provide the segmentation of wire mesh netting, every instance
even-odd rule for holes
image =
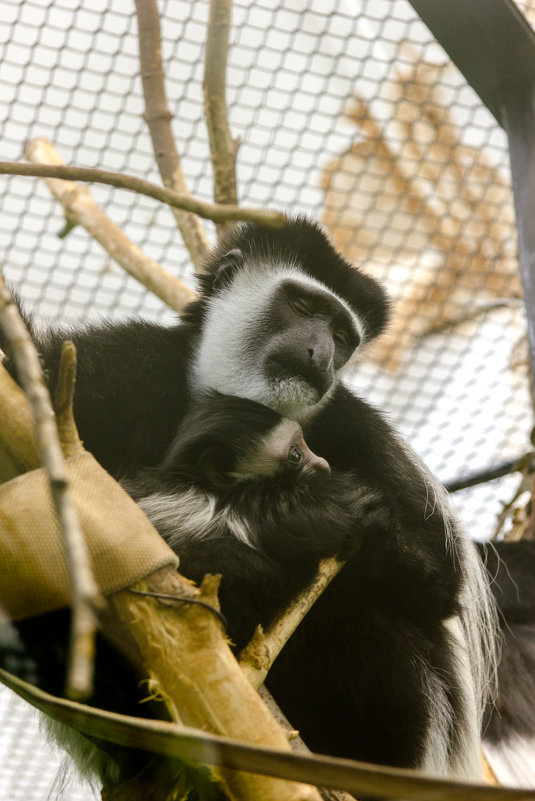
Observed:
[[[405,0],[235,0],[228,75],[228,101],[232,134],[239,137],[238,178],[241,203],[304,212],[324,222],[339,250],[386,284],[396,306],[390,331],[369,353],[354,376],[354,387],[384,409],[443,482],[519,457],[528,447],[532,418],[528,387],[524,316],[518,270],[506,136]],[[119,170],[159,182],[143,114],[135,13],[119,0],[23,0],[2,0],[0,20],[0,137],[3,159],[20,159],[25,141],[40,136],[52,140],[65,163]],[[76,320],[131,314],[170,321],[172,313],[117,266],[81,227],[59,239],[64,223],[62,211],[41,180],[5,177],[0,216],[0,237],[4,274],[33,311],[44,318]],[[212,179],[202,100],[203,52],[209,4],[205,0],[164,0],[160,5],[168,100],[174,115],[174,133],[192,194],[211,200]],[[127,192],[95,185],[90,190],[97,201],[146,253],[193,286],[193,274],[169,208]],[[4,692],[0,697],[0,797],[8,799],[47,798],[35,775],[45,775],[33,741],[18,736],[19,727],[37,737],[20,705]],[[517,479],[509,477],[455,495],[463,517],[473,537],[487,538]],[[18,755],[31,751],[35,770],[17,762]]]

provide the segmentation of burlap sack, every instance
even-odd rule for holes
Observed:
[[[46,474],[41,468],[24,474],[0,486],[0,604],[12,619],[20,619],[69,606],[71,594],[61,533],[57,522]],[[87,451],[66,460],[70,493],[79,515],[86,538],[97,583],[105,595],[126,587],[165,565],[177,566],[179,560],[135,503]]]

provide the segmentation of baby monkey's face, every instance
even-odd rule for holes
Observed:
[[[319,472],[330,473],[330,468],[328,462],[311,451],[305,442],[301,426],[296,422],[282,417],[280,422],[269,431],[260,440],[252,441],[250,451],[246,447],[238,459],[232,474],[236,481],[243,481],[274,477],[285,474],[295,476],[309,476]]]

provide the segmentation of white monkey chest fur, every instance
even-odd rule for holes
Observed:
[[[140,500],[139,504],[153,524],[176,552],[180,553],[180,546],[188,542],[217,538],[229,535],[249,546],[255,547],[254,539],[246,523],[226,507],[218,510],[216,499],[211,493],[192,487],[187,490],[173,493],[163,492],[154,493]]]

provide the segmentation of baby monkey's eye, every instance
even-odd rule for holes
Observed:
[[[304,455],[302,450],[297,446],[292,446],[289,450],[287,460],[291,466],[299,466],[303,460]]]

